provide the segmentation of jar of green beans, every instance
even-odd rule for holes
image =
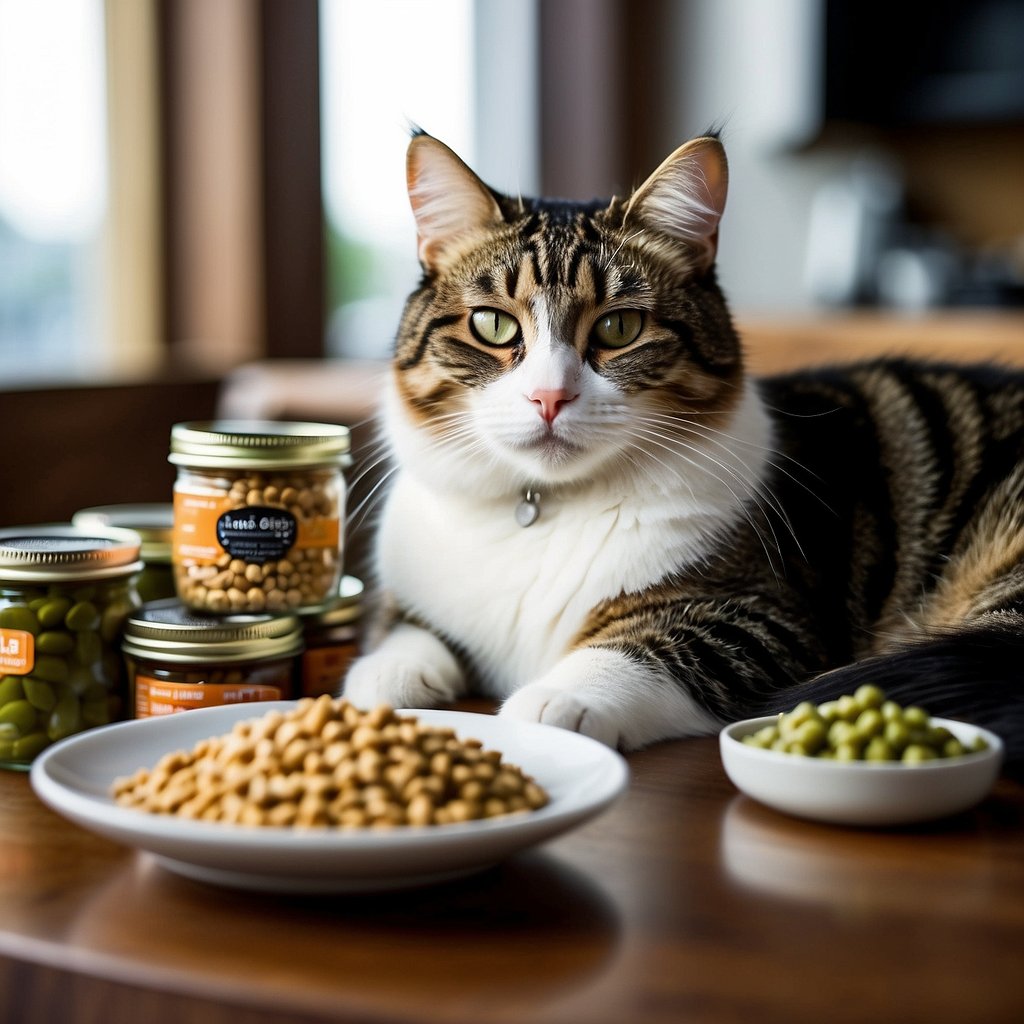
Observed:
[[[125,618],[141,604],[135,583],[144,563],[139,559],[141,539],[134,531],[114,528],[81,529],[68,524],[56,524],[0,529],[0,767],[25,770],[44,748],[72,734],[125,717],[124,669],[119,646]]]

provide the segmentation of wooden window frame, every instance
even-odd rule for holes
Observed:
[[[541,188],[545,195],[584,199],[609,197],[613,191],[623,194],[642,181],[682,139],[672,138],[671,98],[668,93],[673,57],[669,27],[680,17],[677,0],[561,0],[551,3],[538,2],[539,21],[539,135]]]
[[[317,0],[162,0],[159,11],[163,192],[164,333],[172,363],[218,374],[255,359],[323,356],[325,329],[325,252],[320,158],[319,21]]]

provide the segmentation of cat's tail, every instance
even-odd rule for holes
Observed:
[[[901,705],[918,704],[933,716],[962,720],[995,732],[1005,743],[1004,772],[1024,778],[1024,619],[1012,613],[979,625],[968,626],[909,644],[891,653],[868,658],[831,671],[777,693],[765,703],[762,713],[773,714],[790,710],[803,699],[818,703],[852,692],[863,683],[873,683]]]

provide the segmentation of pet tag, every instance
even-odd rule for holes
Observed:
[[[517,505],[515,511],[516,522],[522,527],[530,527],[538,518],[540,513],[538,493],[528,490],[521,501]]]

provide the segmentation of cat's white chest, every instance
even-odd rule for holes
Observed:
[[[517,523],[515,503],[478,502],[440,498],[404,474],[395,484],[378,540],[379,571],[402,605],[431,624],[472,660],[484,690],[501,698],[550,668],[567,650],[592,609],[603,600],[657,581],[669,567],[681,564],[695,544],[694,529],[660,522],[648,506],[642,522],[626,503],[592,498],[562,502],[542,496],[538,520],[526,528]]]

